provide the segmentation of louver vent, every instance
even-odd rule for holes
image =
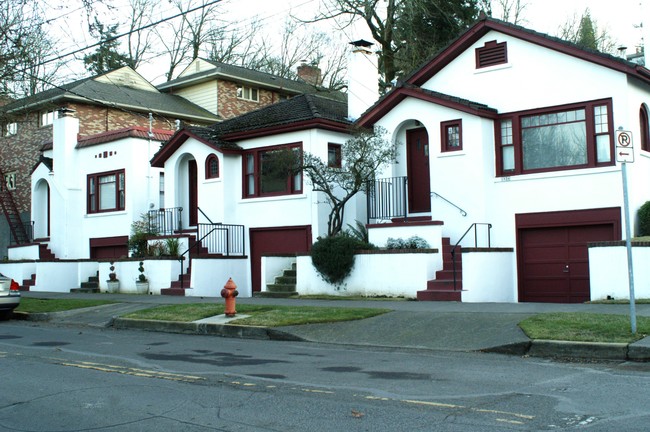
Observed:
[[[486,44],[482,47],[476,49],[476,68],[482,68],[507,63],[507,46],[506,42],[498,43],[495,41],[486,42]]]

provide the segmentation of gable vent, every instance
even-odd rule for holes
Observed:
[[[507,42],[498,43],[495,41],[489,41],[491,42],[486,42],[484,46],[476,49],[476,68],[482,68],[507,63]]]

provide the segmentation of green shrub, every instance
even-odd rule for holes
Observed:
[[[637,234],[639,236],[650,236],[650,201],[645,202],[639,209],[637,214],[638,218],[639,226],[639,230]]]
[[[131,235],[128,241],[128,246],[132,253],[132,257],[143,257],[149,255],[148,240],[150,238],[158,235],[158,228],[155,219],[148,213],[142,213],[139,220],[135,221],[131,224]]]
[[[354,253],[359,250],[374,248],[370,244],[360,241],[348,235],[343,234],[335,236],[323,238],[319,239],[312,247],[311,255],[313,265],[326,282],[335,285],[340,285],[343,281],[350,273],[354,265]]]

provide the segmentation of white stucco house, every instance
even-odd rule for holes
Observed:
[[[483,18],[418,70],[378,100],[372,77],[377,70],[368,44],[356,43],[351,61],[347,103],[314,94],[299,95],[208,127],[187,127],[173,134],[151,157],[151,166],[140,168],[147,178],[137,187],[165,194],[157,197],[143,192],[138,204],[174,221],[164,234],[200,238],[203,256],[191,259],[191,278],[182,290],[159,285],[155,294],[214,295],[232,273],[244,297],[265,289],[286,263],[296,263],[299,293],[332,292],[313,271],[307,254],[316,238],[325,234],[329,207],[300,174],[281,175],[264,170],[265,157],[281,149],[302,149],[334,164],[341,159],[340,147],[350,136],[350,126],[383,127],[399,150],[398,161],[378,174],[368,196],[359,196],[346,208],[346,223],[367,222],[371,242],[383,247],[388,237],[424,236],[433,249],[426,254],[367,254],[360,258],[346,289],[351,292],[408,296],[424,300],[450,300],[472,302],[578,302],[610,296],[625,297],[626,281],[608,279],[605,287],[598,272],[608,268],[607,253],[590,253],[591,245],[613,245],[623,239],[624,226],[621,162],[617,160],[616,130],[621,128],[632,133],[634,161],[627,159],[630,209],[633,214],[650,196],[650,130],[648,107],[650,100],[650,70],[620,58],[581,49],[573,44],[490,18]],[[88,215],[85,198],[80,208],[68,211],[85,215],[79,223],[65,221],[64,233],[76,227],[103,235],[102,216]],[[69,183],[87,182],[91,172],[70,173]],[[69,193],[87,196],[87,187],[76,185]],[[35,170],[36,177],[49,175],[45,162]],[[650,297],[650,288],[642,288],[637,296]],[[55,143],[53,172],[57,173],[57,157]],[[38,177],[33,188],[38,195]]]

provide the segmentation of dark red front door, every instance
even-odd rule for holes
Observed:
[[[294,226],[292,227],[262,228],[254,228],[250,229],[251,259],[251,273],[252,291],[257,292],[261,291],[261,258],[263,254],[291,254],[309,252],[311,248],[311,226]]]
[[[607,241],[614,240],[614,230],[611,224],[523,229],[519,231],[521,248],[520,255],[520,301],[531,302],[578,303],[590,300],[589,268],[587,243],[597,241]]]
[[[198,179],[197,174],[197,165],[196,160],[188,160],[188,180],[189,212],[189,226],[196,226],[198,222],[198,190],[197,183]]]
[[[430,189],[429,155],[429,150],[428,135],[425,128],[420,128],[407,131],[407,159],[408,181],[408,194],[409,212],[413,213],[430,212],[431,208]]]

